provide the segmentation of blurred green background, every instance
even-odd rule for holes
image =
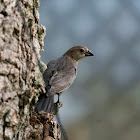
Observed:
[[[63,103],[63,106],[60,110],[61,119],[68,134],[70,140],[140,140],[140,63],[140,0],[40,0],[40,23],[47,27],[46,33],[44,51],[41,53],[42,61],[47,64],[50,60],[55,59],[62,55],[66,50],[73,46],[78,45],[86,46],[94,53],[95,57],[90,57],[80,61],[78,68],[78,75],[73,85],[62,95],[60,99]]]

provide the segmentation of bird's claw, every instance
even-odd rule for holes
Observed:
[[[57,102],[56,101],[55,106],[60,109],[63,105],[63,103],[61,102]]]
[[[54,104],[54,114],[56,115],[61,107],[63,106],[62,102],[57,102],[55,103]]]

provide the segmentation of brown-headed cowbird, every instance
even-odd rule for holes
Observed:
[[[58,94],[58,101],[57,101],[59,104],[59,96],[65,91],[66,91],[73,82],[75,80],[77,73],[77,67],[78,61],[88,56],[93,56],[93,55],[89,50],[87,47],[81,46],[76,46],[71,48],[65,53],[65,54],[56,60],[53,60],[48,63],[47,68],[43,75],[44,80],[46,85],[46,96],[45,94],[41,96],[36,106],[35,110],[39,112],[40,111],[44,111],[48,113],[50,113],[53,111],[54,99],[54,95]]]

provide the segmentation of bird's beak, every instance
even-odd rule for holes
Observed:
[[[85,53],[85,56],[94,56],[94,55],[91,51],[87,50],[89,51]]]

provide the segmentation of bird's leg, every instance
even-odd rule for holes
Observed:
[[[60,95],[61,94],[57,93],[58,97],[57,103],[61,102],[59,100]]]
[[[59,101],[60,94],[59,93],[55,93],[58,95],[58,99],[56,103],[54,103],[54,108],[53,113],[56,115],[61,107],[63,106],[62,102]]]

